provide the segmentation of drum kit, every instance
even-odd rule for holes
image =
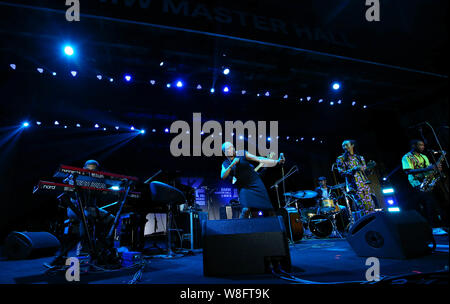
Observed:
[[[291,208],[295,207],[298,211],[304,228],[309,230],[311,234],[319,238],[335,237],[342,238],[342,233],[348,230],[349,226],[354,222],[353,219],[352,213],[348,211],[350,208],[349,201],[345,191],[345,184],[339,184],[328,188],[332,190],[342,189],[345,195],[339,196],[335,195],[333,191],[328,199],[320,199],[317,205],[317,199],[318,193],[310,190],[302,190],[285,193],[286,203],[285,208]],[[346,207],[342,209],[338,203],[342,201],[346,202],[342,204]]]

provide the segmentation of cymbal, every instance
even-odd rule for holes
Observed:
[[[317,192],[309,190],[298,190],[300,191],[290,192],[286,193],[285,195],[289,197],[293,197],[299,199],[308,199],[316,197],[318,194]]]
[[[336,189],[340,189],[345,187],[347,185],[344,183],[339,184],[332,186],[328,187],[333,190]]]

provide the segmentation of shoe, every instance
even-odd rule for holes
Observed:
[[[433,235],[444,235],[449,234],[446,231],[441,228],[433,228]]]

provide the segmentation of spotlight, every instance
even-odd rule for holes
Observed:
[[[267,140],[270,141],[271,141],[271,137],[268,137]]]
[[[338,104],[341,104],[343,102],[340,100],[338,100]]]
[[[303,141],[304,139],[304,137],[303,137],[299,140]]]
[[[55,76],[58,74],[56,72],[52,72],[52,75]]]
[[[15,70],[16,69],[16,65],[14,64],[10,64],[11,69]]]
[[[260,97],[260,95],[261,94],[257,93],[257,97]]]
[[[160,64],[161,68],[164,64],[164,61],[161,61]]]
[[[111,186],[110,189],[114,191],[119,191],[120,189],[120,187],[116,185],[117,186]]]
[[[106,131],[106,128],[103,128],[103,131]]]
[[[98,75],[96,76],[98,80],[101,80],[102,79],[102,75]]]
[[[315,137],[314,138],[313,136],[312,141],[315,141]]]
[[[42,74],[44,70],[42,69],[44,68],[37,68],[37,71]]]
[[[152,129],[152,132],[155,133],[156,131],[156,129]]]
[[[67,126],[65,124],[64,128],[67,129]]]
[[[131,126],[130,129],[132,131],[136,130],[135,129],[134,126]]]
[[[318,103],[322,103],[323,101],[323,99],[319,99],[318,102]]]
[[[54,125],[59,125],[59,123],[60,122],[56,121],[55,120]]]
[[[99,128],[99,125],[97,124],[94,125],[95,128]]]
[[[224,76],[225,75],[228,75],[230,73],[230,69],[229,68],[225,68],[223,71]]]
[[[287,93],[286,95],[283,96],[284,99],[287,99],[288,97]]]
[[[22,126],[26,128],[30,126],[29,122],[24,122],[23,121]]]
[[[245,138],[241,135],[240,134],[239,139],[243,140]]]
[[[366,109],[367,107],[367,105],[364,105],[363,108]]]
[[[392,212],[400,212],[400,208],[396,207],[391,207],[387,209],[389,210],[387,211]]]
[[[310,101],[311,99],[311,97],[309,95],[307,98],[307,101]]]
[[[388,204],[393,205],[395,203],[393,199],[389,199],[387,200]]]
[[[213,89],[212,87],[210,90],[211,93],[214,93],[215,91],[214,87]]]
[[[74,53],[74,49],[69,45],[68,45],[64,47],[64,53],[68,56],[72,56]]]
[[[151,85],[155,85],[156,81],[154,80],[150,80],[150,83]]]
[[[78,127],[80,127],[82,126],[78,123],[77,122],[76,127],[80,128]]]
[[[71,73],[74,78],[77,74],[77,71],[73,71],[69,72]]]
[[[141,131],[140,129],[140,134],[145,134],[146,131],[142,129]]]
[[[391,194],[395,192],[393,188],[386,188],[382,189],[383,194]]]
[[[199,83],[196,88],[199,90],[203,89],[202,88],[202,87]]]
[[[242,90],[241,92],[243,95],[246,94],[246,90]]]
[[[355,106],[356,104],[356,102],[354,100],[352,103],[352,106]]]
[[[119,130],[119,126],[115,126],[115,129],[118,130]]]
[[[171,84],[169,83],[167,83],[166,87],[169,88],[171,87]]]
[[[303,98],[300,98],[299,101],[303,101]]]
[[[263,212],[262,211],[258,211],[258,216],[262,216],[263,214]]]
[[[127,82],[130,82],[132,78],[131,75],[127,74],[124,76],[124,77]]]
[[[36,125],[41,125],[41,122],[40,121],[36,121]]]
[[[109,81],[112,82],[115,80],[112,78],[110,78]]]
[[[387,177],[383,177],[383,179],[381,180],[386,181],[387,179]]]
[[[177,81],[176,86],[179,88],[183,87],[183,82],[181,81]]]
[[[271,95],[270,94],[268,91],[265,93],[265,97],[266,95],[267,97]]]
[[[290,137],[288,136],[286,138],[288,141]]]
[[[223,89],[224,94],[225,93],[228,93],[229,91],[228,85],[227,87],[226,85]]]
[[[330,105],[333,106],[334,104],[333,100],[332,102],[331,100]]]
[[[332,84],[332,88],[335,90],[339,90],[340,86],[341,85],[337,82],[336,82]]]
[[[164,132],[167,133],[169,133],[169,129],[167,128],[165,128]]]

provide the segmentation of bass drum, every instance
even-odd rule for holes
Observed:
[[[333,226],[331,221],[327,216],[321,215],[315,215],[309,219],[308,227],[312,234],[320,238],[325,238],[331,235],[331,234],[333,230]]]
[[[276,213],[283,217],[286,229],[286,233],[289,239],[290,239],[294,242],[300,241],[303,237],[304,233],[304,229],[300,213],[294,208],[282,208]]]

